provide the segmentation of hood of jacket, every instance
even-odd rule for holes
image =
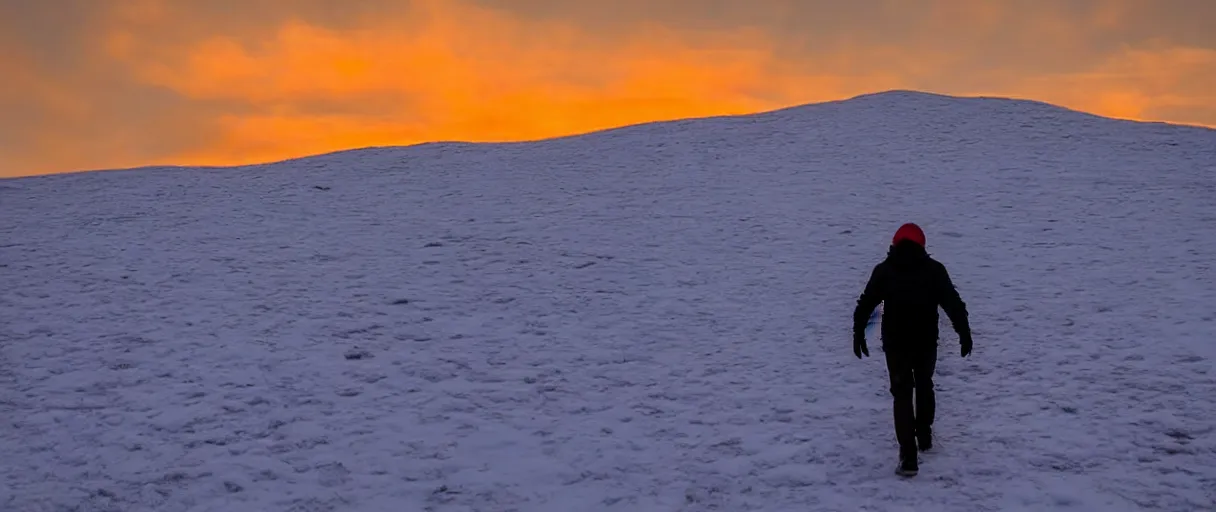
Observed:
[[[891,246],[888,251],[887,260],[891,265],[898,269],[912,268],[920,266],[926,263],[930,258],[925,248],[914,242],[905,240]]]

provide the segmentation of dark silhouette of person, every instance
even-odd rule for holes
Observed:
[[[932,428],[935,412],[933,381],[937,358],[938,340],[938,306],[945,311],[959,337],[962,358],[971,354],[972,341],[966,306],[956,289],[945,266],[927,254],[924,233],[915,223],[901,225],[894,236],[886,258],[875,266],[854,310],[854,353],[859,359],[869,354],[864,332],[869,318],[880,303],[883,307],[881,326],[881,338],[890,380],[890,392],[893,398],[894,425],[899,448],[899,462],[897,473],[903,476],[915,476],[918,471],[918,451],[928,451],[932,445]]]

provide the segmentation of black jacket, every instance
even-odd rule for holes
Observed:
[[[863,336],[870,315],[880,303],[884,304],[881,328],[882,345],[885,349],[936,346],[938,339],[938,305],[944,310],[961,340],[970,338],[970,330],[966,307],[954,286],[945,267],[926,253],[924,248],[915,243],[905,242],[891,248],[886,259],[875,267],[856,305],[853,322],[854,337]]]

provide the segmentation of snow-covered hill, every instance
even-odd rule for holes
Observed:
[[[540,142],[486,145],[451,143],[359,150],[266,165],[224,169],[144,169],[0,180],[0,509],[7,511],[509,511],[1212,510],[1216,503],[1216,130],[1109,120],[1034,102],[948,97],[900,91],[755,115],[651,124]],[[964,361],[943,314],[936,452],[923,456],[920,476],[904,481],[893,474],[896,454],[883,354],[860,361],[851,354],[851,311],[862,285],[898,225],[909,220],[926,227],[930,252],[947,265],[971,311],[976,352]]]

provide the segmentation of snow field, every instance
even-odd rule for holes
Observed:
[[[16,511],[346,511],[1211,510],[1216,502],[1216,280],[1211,269],[1216,243],[1216,131],[1100,119],[1039,104],[897,92],[758,115],[649,125],[536,143],[378,148],[244,168],[118,171],[0,180],[0,509]],[[870,339],[871,358],[859,361],[851,354],[851,312],[857,295],[896,227],[907,220],[926,227],[930,252],[946,264],[971,312],[976,351],[964,361],[943,313],[939,360],[937,443],[911,481],[893,475],[896,452],[880,342]]]

